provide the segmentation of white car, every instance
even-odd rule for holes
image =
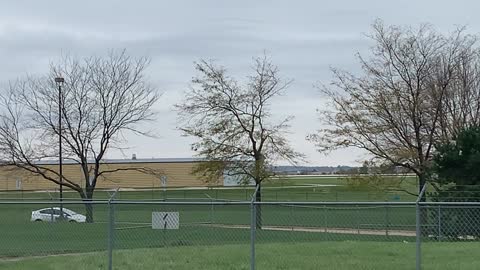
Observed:
[[[61,212],[59,207],[53,207],[49,208],[46,208],[33,211],[32,212],[31,217],[31,221],[46,221],[50,222],[55,221],[60,217]],[[86,218],[83,214],[79,214],[69,209],[65,208],[63,208],[63,215],[67,221],[72,222],[85,222]]]

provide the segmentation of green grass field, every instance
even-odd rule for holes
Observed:
[[[413,269],[415,252],[413,233],[415,229],[415,209],[411,206],[362,206],[358,205],[292,206],[287,203],[282,205],[264,205],[261,209],[262,224],[265,229],[257,231],[257,269]],[[115,216],[114,245],[115,249],[114,264],[116,269],[249,269],[250,205],[187,205],[115,204]],[[9,205],[0,203],[0,212],[4,218],[0,219],[0,269],[105,269],[107,261],[105,253],[108,240],[108,205],[100,204],[94,206],[94,224],[30,222],[31,211],[51,206],[47,204],[21,204]],[[263,201],[413,201],[415,197],[399,192],[381,192],[375,189],[356,189],[348,186],[343,178],[291,178],[265,183],[262,193]],[[116,198],[122,200],[158,200],[177,201],[248,200],[253,192],[253,187],[229,189],[181,189],[121,191]],[[438,243],[425,239],[425,257],[431,256],[435,264],[426,265],[426,269],[474,269],[468,250],[479,247],[478,242]],[[151,229],[151,214],[156,211],[180,212],[180,229],[163,231]],[[24,193],[2,192],[0,196],[3,200],[18,199],[23,201],[48,199],[48,193]],[[414,178],[402,181],[402,189],[416,190]],[[70,204],[65,207],[84,214],[86,207],[82,204]],[[96,191],[96,199],[105,199],[110,195],[107,191]],[[65,198],[77,200],[77,193],[65,192]]]
[[[223,206],[199,205],[166,206],[154,205],[115,205],[116,244],[117,248],[136,248],[183,245],[211,245],[249,242],[249,231],[230,227],[241,225],[248,226],[250,222],[250,205],[227,205]],[[354,230],[351,235],[345,234],[269,231],[261,232],[258,236],[262,241],[277,242],[291,241],[356,240],[397,241],[402,240],[399,236],[383,236],[385,230],[414,230],[414,210],[410,207],[387,208],[383,207],[327,207],[262,206],[262,222],[264,226],[287,228],[296,227],[321,228],[343,228]],[[48,206],[46,205],[27,205],[0,205],[0,213],[10,218],[0,221],[0,257],[25,256],[101,250],[106,249],[108,209],[106,205],[94,205],[95,224],[29,222],[31,210]],[[181,226],[179,230],[170,230],[165,234],[151,228],[151,214],[155,211],[165,211],[180,212]],[[381,235],[354,235],[357,230],[371,229],[381,231]],[[71,209],[82,213],[84,205],[67,205]]]
[[[331,269],[340,270],[363,269],[375,270],[394,269],[402,270],[415,268],[415,250],[414,243],[349,242],[316,242],[314,243],[291,243],[287,245],[278,243],[260,244],[256,245],[257,252],[256,263],[257,268],[266,270],[281,269]],[[114,252],[115,269],[120,270],[153,269],[202,269],[221,270],[232,269],[245,270],[249,269],[249,246],[244,244],[230,244],[218,246],[158,248],[127,250],[123,250]],[[442,269],[447,270],[470,270],[478,269],[478,263],[472,257],[471,251],[480,248],[479,243],[451,243],[435,244],[429,243],[424,245],[423,269],[432,270]],[[106,256],[104,252],[78,255],[58,256],[39,258],[27,258],[14,261],[0,261],[0,269],[9,270],[33,269],[54,270],[61,270],[65,269],[76,270],[106,269]]]
[[[415,193],[417,189],[416,178],[411,176],[399,177],[385,176],[385,180],[391,180],[397,182],[401,182],[398,187],[398,191],[380,189],[374,186],[358,187],[348,185],[345,177],[327,176],[321,176],[317,177],[285,177],[268,181],[263,184],[262,197],[264,201],[383,201],[415,201],[415,197],[407,193],[402,191],[403,190]],[[226,189],[216,188],[214,187],[209,189],[191,189],[169,188],[165,191],[159,188],[128,191],[123,190],[117,193],[116,199],[125,200],[208,200],[211,198],[219,200],[250,200],[254,187],[242,187]],[[0,192],[0,200],[18,199],[27,200],[36,200],[43,199],[48,200],[59,197],[59,192],[54,192],[48,193],[44,192],[14,191]],[[108,191],[96,190],[94,199],[108,199],[112,193]],[[64,192],[64,198],[78,200],[80,196],[75,192]]]

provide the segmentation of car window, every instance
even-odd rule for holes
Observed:
[[[52,214],[51,209],[43,209],[45,210],[41,210],[40,213],[43,214],[51,214],[51,212]]]
[[[68,209],[64,209],[64,213],[65,213],[69,215],[75,215],[76,213]]]
[[[60,215],[61,213],[62,212],[58,209],[54,209],[54,215]],[[64,211],[63,214],[65,216],[71,216],[69,214]]]

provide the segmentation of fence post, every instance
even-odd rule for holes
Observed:
[[[251,211],[250,232],[251,240],[250,238],[251,251],[250,264],[251,262],[250,270],[255,270],[256,261],[255,260],[256,251],[255,253],[256,230],[256,225],[257,227],[256,220],[256,204],[255,206],[256,199],[256,195],[261,185],[257,185],[253,194],[251,198],[251,202],[250,207],[251,207],[250,211]]]
[[[327,233],[327,225],[328,227],[327,222],[327,207],[325,204],[323,208],[324,210],[324,232]]]
[[[251,262],[251,266],[250,268],[251,270],[255,270],[255,252],[256,224],[256,211],[254,203],[254,201],[252,200],[250,208],[251,208],[251,222],[250,227],[251,239],[251,259],[250,257]]]
[[[113,248],[114,220],[114,209],[113,205],[109,199],[108,203],[109,211],[108,210],[109,215],[108,230],[108,270],[112,270],[113,264]]]
[[[295,225],[293,221],[295,220],[294,217],[294,206],[292,205],[288,206],[290,207],[290,218],[292,222],[291,223],[291,230],[294,231],[294,229]]]
[[[361,228],[360,222],[361,218],[360,220],[360,213],[361,215],[359,205],[356,205],[357,211],[356,209],[357,213],[357,234],[360,234],[360,228],[361,230],[360,226]]]
[[[112,270],[113,266],[113,260],[114,230],[115,229],[114,222],[115,222],[114,215],[114,209],[113,200],[115,196],[119,190],[119,188],[117,188],[113,194],[110,197],[108,201],[108,211],[109,215],[108,228],[108,270]]]
[[[420,222],[421,222],[420,206],[418,202],[416,204],[416,270],[421,270],[421,226]]]
[[[211,202],[210,217],[210,223],[212,227],[214,223],[214,203],[213,198],[211,198]]]
[[[438,205],[437,217],[438,221],[438,241],[440,242],[442,237],[441,228],[441,205]]]
[[[388,206],[390,205],[386,205],[385,208],[385,231],[387,238],[389,235],[389,208]]]
[[[418,196],[416,202],[416,270],[421,270],[421,226],[422,226],[420,201],[422,200],[423,195],[425,192],[427,186],[425,183],[421,191]]]
[[[204,194],[205,196],[209,198],[211,203],[210,210],[209,218],[210,220],[210,226],[213,226],[214,220],[214,198],[213,198],[207,194],[205,192]]]

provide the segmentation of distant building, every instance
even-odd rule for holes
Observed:
[[[202,178],[197,175],[193,175],[192,171],[195,165],[202,161],[201,159],[185,158],[137,159],[136,157],[131,159],[112,159],[102,161],[102,170],[131,169],[118,171],[106,174],[97,180],[96,189],[103,189],[126,188],[151,188],[172,187],[199,187],[211,185],[223,185],[223,179],[218,179],[217,183],[211,183],[207,184]],[[54,190],[60,187],[53,182],[49,181],[38,175],[35,175],[25,170],[8,166],[0,167],[0,190]],[[64,161],[63,170],[64,176],[79,184],[83,187],[83,181],[81,169],[79,165],[71,161]],[[58,161],[44,161],[39,164],[56,171],[58,170]]]

